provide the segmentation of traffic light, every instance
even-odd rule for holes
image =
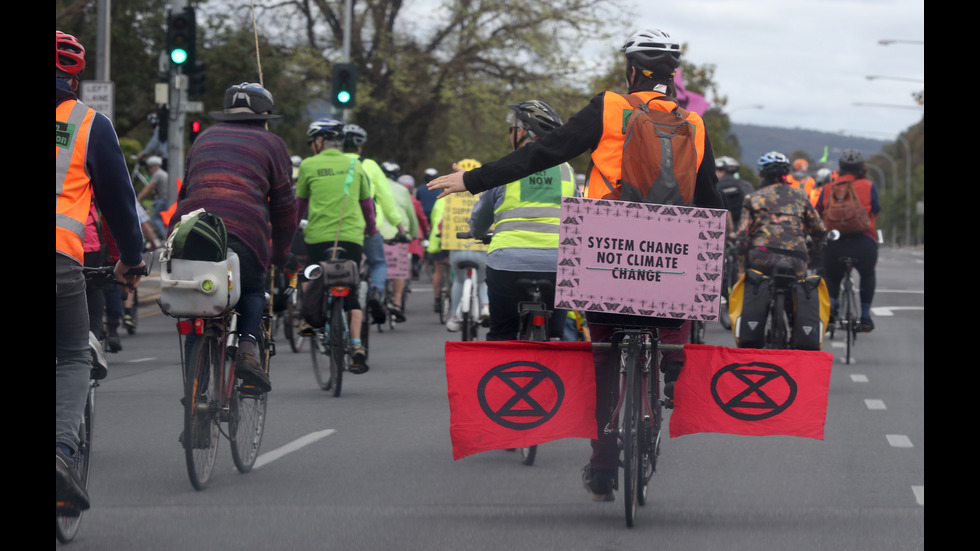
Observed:
[[[204,95],[205,91],[205,76],[204,72],[205,66],[204,62],[197,61],[194,66],[189,66],[190,71],[188,75],[188,94],[189,98],[198,99]]]
[[[350,109],[354,107],[356,103],[356,89],[357,69],[355,65],[351,63],[336,63],[332,69],[332,92],[331,101],[334,107],[342,109]]]
[[[202,125],[200,120],[193,120],[190,125],[190,142],[192,145],[200,133],[202,129]]]
[[[185,7],[182,11],[170,13],[168,18],[167,41],[167,52],[172,64],[176,66],[182,66],[195,67],[196,27],[195,10],[191,7]]]

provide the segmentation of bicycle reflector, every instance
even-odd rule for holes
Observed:
[[[546,322],[546,320],[545,316],[533,316],[532,321],[533,325],[536,326],[544,326]]]
[[[330,294],[335,297],[346,297],[350,292],[350,287],[330,287]]]

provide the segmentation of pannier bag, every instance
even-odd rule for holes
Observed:
[[[815,275],[799,280],[793,291],[793,324],[790,345],[792,349],[801,350],[821,350],[823,338],[828,326],[830,311],[829,291],[825,282],[820,276]]]
[[[221,218],[202,209],[198,209],[182,216],[166,241],[165,254],[170,258],[215,262],[221,261],[225,259],[228,246],[228,236],[225,224]]]
[[[748,269],[735,285],[729,296],[729,309],[732,329],[736,345],[741,348],[762,348],[765,343],[765,332],[771,293],[770,278],[759,271],[754,269]]]
[[[210,318],[220,317],[237,304],[241,294],[239,256],[233,251],[228,251],[225,259],[220,261],[189,260],[176,258],[165,259],[166,250],[161,256],[161,292],[159,302],[162,310],[169,315],[177,317]]]
[[[331,287],[347,287],[353,289],[357,289],[360,279],[358,264],[351,260],[336,259],[319,262],[323,272],[321,276],[311,281],[306,291],[304,291],[301,307],[301,313],[306,322],[316,329],[326,325],[327,317],[327,290]]]

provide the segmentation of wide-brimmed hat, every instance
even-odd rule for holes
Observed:
[[[223,121],[268,120],[282,118],[282,115],[271,114],[275,104],[271,93],[259,84],[245,82],[229,87],[226,91],[224,97],[224,111],[210,111],[209,115],[213,120]]]

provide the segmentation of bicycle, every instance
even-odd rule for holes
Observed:
[[[479,327],[482,325],[487,326],[480,320],[481,304],[479,297],[479,283],[477,275],[478,264],[473,261],[459,261],[458,267],[466,270],[466,278],[463,283],[459,306],[460,316],[460,323],[463,341],[474,341],[478,340]],[[468,246],[478,243],[488,244],[492,238],[492,233],[482,238],[475,238],[470,231],[456,233],[458,239],[476,239],[463,246]]]
[[[727,239],[724,246],[724,250],[721,293],[721,306],[719,312],[719,321],[725,329],[731,329],[731,320],[728,305],[729,296],[732,289],[738,280],[736,250],[735,243]]]
[[[553,289],[555,283],[548,279],[531,279],[521,278],[514,283],[523,290],[529,300],[518,303],[519,317],[517,340],[522,340],[540,342],[550,341],[548,325],[553,312],[547,306],[543,298],[543,289]],[[522,465],[532,466],[536,458],[537,445],[520,449]]]
[[[240,473],[252,471],[263,438],[268,400],[268,393],[235,377],[234,361],[238,343],[237,326],[238,312],[232,307],[237,298],[218,316],[187,316],[179,308],[165,307],[162,296],[157,301],[165,315],[177,318],[178,341],[183,337],[180,347],[182,356],[184,392],[182,402],[184,413],[184,428],[180,438],[190,481],[195,490],[204,490],[213,474],[221,435],[229,440],[234,465]],[[256,354],[265,372],[269,372],[271,358],[276,352],[272,326],[271,301],[276,270],[270,266],[269,280],[256,348]],[[237,286],[237,255],[229,250],[227,263],[230,280]],[[211,285],[219,288],[215,295],[221,296],[221,281],[217,276]],[[200,280],[190,282],[194,287],[203,286]],[[165,265],[179,260],[163,260],[162,273]]]
[[[326,305],[327,319],[323,327],[315,328],[311,337],[311,355],[314,374],[319,387],[325,391],[332,391],[335,397],[340,397],[344,371],[350,371],[352,347],[347,314],[344,310],[344,298],[364,283],[354,262],[347,260],[329,260],[319,264],[313,264],[304,269],[304,276],[311,281],[324,277],[324,289],[327,301]],[[353,270],[339,279],[332,277],[336,274],[332,268]],[[327,365],[322,365],[319,356],[327,356]],[[365,343],[366,333],[362,330],[362,344]],[[325,273],[324,266],[331,270],[330,274]],[[339,251],[343,249],[339,247],[330,247]]]
[[[860,318],[860,312],[852,275],[857,259],[852,257],[840,257],[839,261],[843,263],[845,267],[844,277],[841,282],[837,313],[835,323],[830,324],[830,339],[835,336],[835,326],[845,332],[846,351],[845,356],[845,364],[852,364],[852,350],[855,344]],[[828,241],[839,239],[840,233],[836,230],[832,230],[828,236]]]
[[[790,340],[793,324],[793,290],[797,282],[797,277],[792,267],[780,259],[773,268],[770,280],[771,295],[767,318],[764,349],[791,349]]]
[[[659,351],[683,350],[683,345],[660,343],[658,328],[676,328],[680,324],[675,320],[652,318],[639,322],[630,320],[624,322],[622,316],[610,314],[610,320],[616,320],[611,343],[593,343],[593,347],[609,348],[618,354],[618,368],[615,374],[614,387],[619,391],[609,424],[602,428],[604,434],[616,434],[622,454],[619,463],[623,471],[625,514],[627,526],[634,527],[637,507],[647,504],[649,483],[656,469],[660,448],[663,424],[663,409],[672,409],[673,403],[667,398],[661,398],[660,364]]]
[[[298,353],[302,351],[305,341],[299,330],[302,320],[300,309],[302,302],[302,286],[298,284],[298,273],[293,273],[287,277],[286,274],[278,274],[276,281],[274,294],[276,305],[273,326],[273,333],[277,332],[280,325],[282,326],[284,335],[294,353]]]
[[[121,297],[122,302],[124,305],[124,315],[121,321],[126,330],[129,335],[135,335],[138,326],[139,318],[139,294],[138,287],[129,289],[127,293]],[[152,271],[155,254],[147,254],[146,271],[145,275],[149,275]],[[126,307],[125,304],[130,293],[132,297],[130,306]],[[144,247],[144,253],[152,253],[152,250],[148,247]]]
[[[451,288],[455,270],[451,270],[447,260],[446,262],[435,262],[435,270],[440,271],[440,287],[438,291],[437,302],[438,306],[437,311],[440,323],[444,325],[450,318],[452,314],[451,299]]]
[[[92,361],[87,396],[82,418],[78,431],[78,443],[77,448],[71,459],[74,468],[82,487],[87,490],[91,467],[95,398],[95,392],[103,379],[107,376],[108,364],[103,351],[103,344],[93,332],[89,330],[89,348]],[[62,543],[68,543],[75,538],[81,523],[82,511],[63,503],[56,502],[56,539]],[[116,281],[113,272],[114,266],[104,266],[100,267],[83,267],[83,272],[86,282],[98,280]]]

